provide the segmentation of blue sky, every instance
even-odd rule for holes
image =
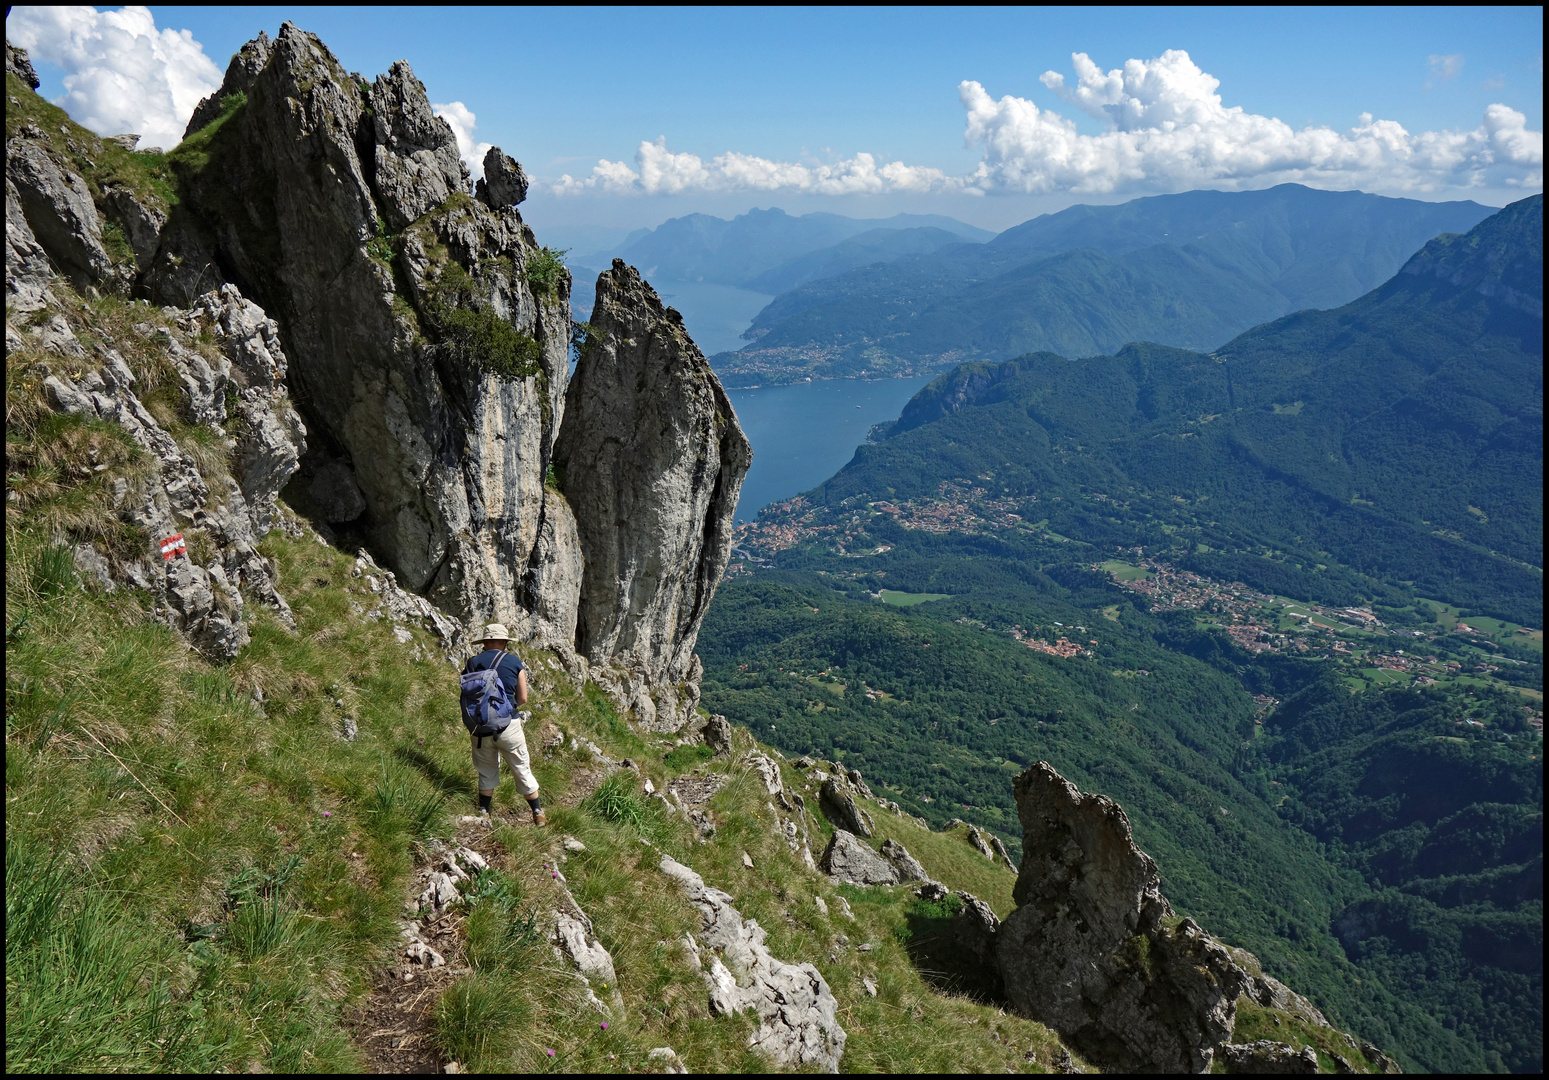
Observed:
[[[1542,188],[1542,8],[1288,9],[466,9],[421,7],[373,9],[152,7],[155,32],[189,31],[167,50],[173,101],[207,75],[194,45],[220,70],[245,40],[288,19],[320,36],[348,68],[371,76],[406,57],[437,104],[461,103],[470,149],[494,142],[522,161],[538,182],[524,211],[534,224],[645,226],[695,210],[726,216],[758,205],[882,217],[900,211],[945,213],[993,229],[1078,202],[1113,202],[1168,189],[1262,187],[1287,179],[1431,199],[1470,198],[1497,205]],[[80,70],[91,48],[49,50],[47,40],[33,47],[46,97],[62,99],[72,72],[81,108],[90,104]],[[1071,59],[1078,52],[1093,64],[1082,81]],[[58,37],[64,30],[34,21],[32,33]],[[16,9],[7,36],[19,37]]]

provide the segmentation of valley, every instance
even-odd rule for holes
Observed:
[[[727,580],[701,636],[706,704],[787,751],[853,762],[903,806],[935,823],[960,818],[1017,840],[1001,778],[1035,756],[1123,801],[1185,910],[1233,934],[1345,1022],[1387,1032],[1409,1068],[1535,1070],[1541,1059],[1541,962],[1542,892],[1541,397],[1541,198],[1510,206],[1466,235],[1428,243],[1392,280],[1338,310],[1287,316],[1202,355],[1139,345],[1079,362],[1044,353],[998,364],[965,363],[928,385],[831,479],[738,525]]]

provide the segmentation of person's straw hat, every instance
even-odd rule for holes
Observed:
[[[484,628],[483,636],[481,640],[486,641],[494,640],[507,641],[510,639],[510,635],[506,627],[499,622],[487,624]]]

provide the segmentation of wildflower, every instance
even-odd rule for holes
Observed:
[[[331,816],[331,812],[329,811],[324,811],[323,814],[324,817],[329,817]]]
[[[546,1054],[550,1057],[554,1057],[555,1051],[552,1049],[548,1049]]]
[[[601,1030],[606,1031],[609,1025],[605,1022],[601,1022]]]

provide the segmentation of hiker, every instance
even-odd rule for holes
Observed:
[[[522,724],[525,715],[515,712],[528,698],[527,670],[518,656],[506,650],[510,635],[502,623],[490,623],[484,629],[483,650],[468,661],[463,670],[461,704],[464,723],[470,732],[473,763],[479,777],[479,813],[486,818],[491,814],[492,798],[499,781],[499,762],[503,758],[514,774],[516,789],[527,799],[535,826],[547,825],[539,794],[539,785],[531,770]]]

